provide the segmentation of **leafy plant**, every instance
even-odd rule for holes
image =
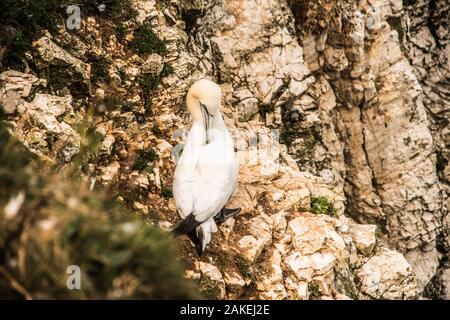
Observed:
[[[164,185],[162,185],[161,188],[161,194],[164,198],[168,199],[166,198],[172,198],[173,196],[172,190],[168,187]]]
[[[149,22],[146,22],[140,26],[134,33],[134,39],[131,44],[132,48],[136,50],[139,54],[157,53],[161,55],[165,55],[167,53],[167,49],[165,44],[154,32]]]
[[[159,156],[156,152],[156,151],[152,149],[147,149],[149,150],[140,150],[137,154],[135,161],[131,168],[132,170],[141,171],[142,171],[148,167],[149,162],[151,162],[159,160]]]
[[[334,207],[332,202],[330,201],[325,197],[316,197],[312,196],[310,200],[310,210],[312,213],[319,214],[323,214],[331,216],[335,216],[336,215],[336,211]]]
[[[316,283],[312,282],[311,281],[308,285],[307,290],[308,288],[308,295],[310,300],[316,300],[320,298],[321,294],[319,287]]]

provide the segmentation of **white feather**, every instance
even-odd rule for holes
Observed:
[[[183,219],[192,213],[197,221],[202,223],[197,229],[198,235],[200,230],[203,237],[203,246],[210,242],[212,233],[217,232],[217,227],[213,218],[226,204],[236,189],[238,172],[238,163],[231,135],[224,124],[221,114],[217,113],[213,119],[210,131],[210,143],[206,144],[206,134],[204,126],[199,122],[194,122],[188,136],[187,141],[177,165],[174,177],[173,192],[179,214]]]

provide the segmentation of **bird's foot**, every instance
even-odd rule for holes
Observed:
[[[231,209],[223,208],[215,215],[214,219],[217,225],[218,224],[219,225],[223,223],[227,220],[234,217],[241,212],[241,208],[237,208]]]

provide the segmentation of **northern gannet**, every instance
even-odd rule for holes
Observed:
[[[238,163],[232,138],[223,120],[220,110],[222,93],[220,87],[210,80],[203,79],[194,83],[189,90],[186,97],[186,104],[193,120],[193,124],[175,170],[173,186],[173,193],[177,209],[183,220],[173,231],[174,236],[187,234],[196,246],[197,252],[200,256],[211,239],[211,234],[217,231],[217,225],[234,216],[240,212],[240,208],[236,209],[225,209],[226,204],[236,189],[238,173]]]

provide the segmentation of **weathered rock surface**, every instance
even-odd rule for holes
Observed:
[[[371,257],[359,270],[357,274],[361,280],[360,295],[362,297],[366,296],[372,299],[408,299],[415,298],[418,292],[414,282],[411,266],[400,253],[387,249],[381,249],[380,252]]]
[[[90,88],[90,74],[91,66],[76,58],[54,43],[50,35],[46,35],[34,42],[33,45],[36,51],[37,57],[36,61],[37,65],[37,68],[43,72],[52,84],[59,87],[75,85],[78,85],[81,91],[89,92]]]
[[[68,96],[60,97],[48,94],[36,93],[30,103],[25,100],[31,98],[31,90],[35,85],[46,82],[27,74],[23,74],[8,71],[1,74],[0,77],[4,81],[1,87],[3,103],[11,109],[7,110],[11,113],[15,113],[12,130],[28,149],[45,159],[66,162],[70,161],[74,155],[78,153],[80,149],[80,136],[74,129],[78,120],[72,108],[72,96]]]
[[[308,66],[323,72],[332,85],[336,97],[338,130],[345,146],[345,164],[347,168],[345,190],[349,203],[346,211],[358,221],[378,224],[392,246],[405,253],[419,280],[419,286],[422,290],[437,270],[440,256],[436,242],[447,227],[445,220],[448,210],[445,203],[448,196],[436,170],[437,164],[436,150],[425,101],[429,100],[429,91],[422,87],[404,51],[405,31],[410,28],[401,24],[404,9],[401,1],[381,1],[355,3],[351,1],[331,2],[327,12],[306,0],[303,7],[292,7],[298,19],[305,18],[301,37]],[[422,34],[422,41],[433,41],[432,37]],[[418,2],[412,8],[424,6]],[[305,13],[300,8],[308,8]]]
[[[132,0],[137,12],[136,20],[123,22],[129,28],[123,35],[103,33],[105,20],[86,16],[81,32],[46,35],[34,43],[37,66],[50,85],[44,89],[44,79],[8,70],[0,75],[0,98],[13,132],[32,151],[42,158],[61,163],[68,162],[87,145],[79,130],[84,118],[100,139],[98,150],[83,163],[82,176],[90,182],[91,188],[109,187],[132,208],[165,230],[169,230],[180,221],[169,189],[176,160],[182,150],[190,124],[184,101],[189,85],[203,76],[221,84],[224,96],[222,113],[233,135],[240,162],[239,187],[228,207],[242,207],[241,214],[222,225],[202,258],[198,258],[188,240],[183,240],[180,256],[189,266],[185,275],[198,283],[202,292],[209,297],[235,299],[411,299],[419,297],[427,285],[427,296],[445,297],[449,295],[448,257],[449,247],[447,214],[449,201],[448,59],[449,55],[448,32],[445,22],[449,10],[446,2],[422,0],[403,6],[402,1],[377,0],[356,2],[331,0],[324,7],[314,0],[202,1],[178,0],[167,2]],[[156,34],[165,43],[166,53],[135,54],[128,46],[134,38],[133,30],[146,21]],[[327,210],[319,212],[311,206],[314,199],[326,199]],[[162,72],[169,64],[173,72]]]

